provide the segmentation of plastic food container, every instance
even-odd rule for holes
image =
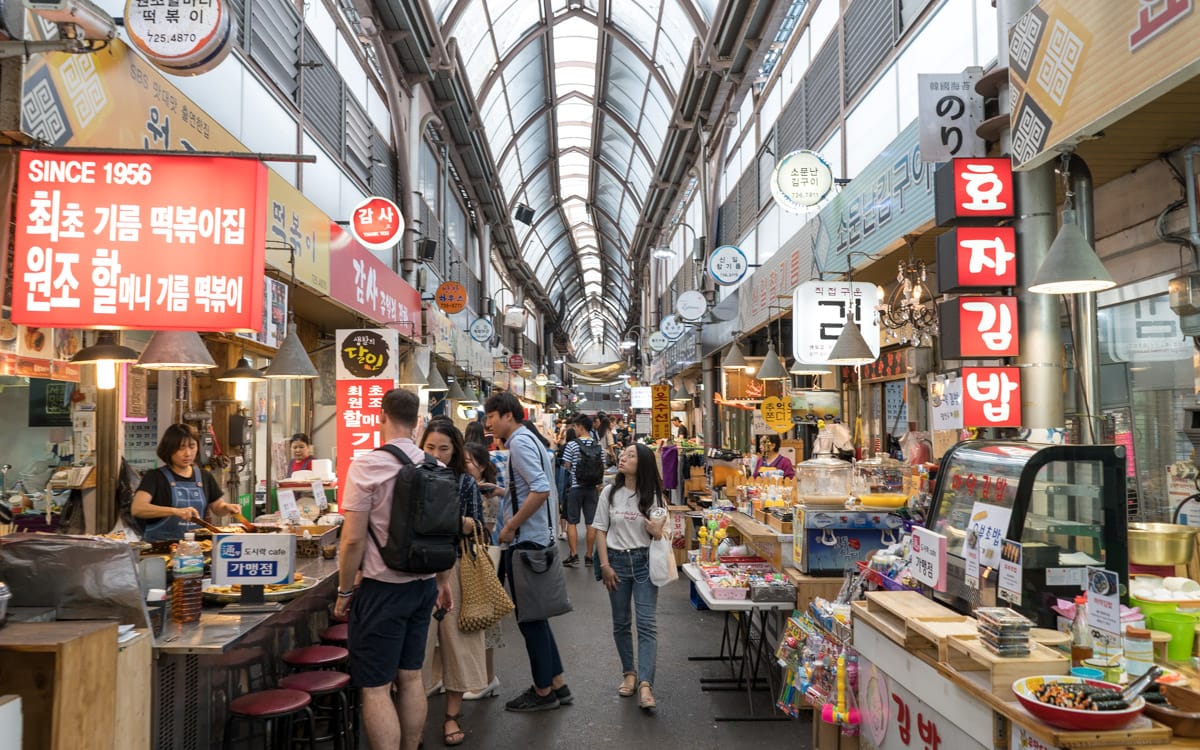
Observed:
[[[796,474],[800,499],[807,505],[828,505],[843,506],[850,494],[851,472],[852,468],[849,462],[831,457],[826,456],[805,460],[796,466]]]
[[[854,466],[852,491],[862,505],[867,507],[888,508],[900,507],[906,504],[909,496],[909,480],[911,473],[911,466],[887,456],[877,456],[857,462]]]

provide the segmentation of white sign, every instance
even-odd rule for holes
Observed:
[[[917,750],[921,748],[945,750],[983,750],[987,747],[975,740],[952,720],[918,697],[902,682],[909,675],[892,673],[888,674],[859,654],[858,705],[861,716],[863,746],[883,750]],[[948,716],[959,716],[955,706],[948,703]]]
[[[1062,568],[1046,568],[1046,582],[1047,586],[1076,586],[1082,589],[1084,581],[1084,576],[1085,570],[1080,567],[1066,567]]]
[[[294,523],[299,524],[301,520],[300,513],[293,490],[289,489],[279,489],[277,492],[277,501],[279,514],[281,519],[292,521]]]
[[[772,175],[770,186],[775,201],[785,210],[791,212],[802,212],[819,203],[827,197],[834,184],[832,171],[829,165],[818,153],[807,150],[799,150],[788,154],[778,161]]]
[[[291,583],[294,569],[296,534],[277,533],[273,534],[217,534],[213,542],[212,565],[213,583],[217,585],[270,585]]]
[[[878,302],[878,286],[867,282],[830,282],[813,280],[800,284],[793,293],[793,351],[796,361],[807,364],[825,364],[849,316],[853,314],[873,355],[878,358],[880,349],[880,330],[878,318],[874,312]]]
[[[1006,539],[1002,546],[998,585],[998,598],[1011,602],[1015,605],[1020,606],[1022,600],[1023,552],[1021,543]]]
[[[660,331],[654,331],[648,338],[649,344],[653,352],[657,353],[663,351],[670,344],[670,340]]]
[[[652,408],[652,388],[648,386],[630,387],[630,404],[632,409],[648,409]]]
[[[682,337],[686,330],[686,326],[675,314],[669,314],[660,321],[660,332],[670,341],[675,341]]]
[[[707,301],[702,291],[690,290],[680,294],[675,305],[675,311],[678,316],[685,321],[692,322],[699,320],[707,309]]]
[[[948,74],[918,74],[919,145],[922,162],[944,162],[956,157],[983,157],[987,155],[985,141],[975,133],[984,118],[984,98],[974,90],[982,69],[972,68],[965,72]]]
[[[642,435],[649,435],[652,431],[652,414],[648,413],[638,413],[636,416],[636,425],[635,429],[637,434]]]
[[[963,428],[962,393],[962,379],[956,378],[938,378],[929,383],[929,395],[930,429],[934,431],[945,430],[957,430]]]
[[[746,256],[738,247],[730,245],[724,245],[716,248],[709,256],[707,264],[707,271],[716,283],[725,286],[735,285],[745,277],[749,266]]]
[[[223,0],[179,0],[169,5],[153,0],[127,0],[124,11],[124,26],[133,45],[145,54],[156,67],[174,75],[193,75],[211,70],[224,60],[234,45],[236,34],[230,6]]]
[[[979,563],[995,569],[999,568],[1001,546],[1008,532],[1011,509],[987,503],[977,502],[973,506],[966,536],[963,543],[963,557],[969,548],[973,547],[979,551]]]
[[[1087,590],[1087,611],[1088,623],[1092,628],[1111,634],[1118,634],[1122,632],[1120,620],[1120,606],[1118,584],[1118,577],[1115,572],[1088,566],[1086,570]]]
[[[916,580],[933,588],[938,591],[946,591],[947,549],[946,537],[926,528],[914,526],[910,545],[911,553],[910,570]]]
[[[1037,737],[1029,733],[1023,728],[1014,723],[1008,723],[1013,730],[1010,743],[1010,750],[1059,750],[1058,746],[1047,744]]]
[[[474,320],[470,326],[469,333],[471,338],[478,343],[487,343],[492,337],[494,333],[494,327],[491,321],[486,318],[481,317]]]
[[[318,480],[311,483],[311,491],[312,491],[318,507],[321,511],[325,511],[328,507],[328,502],[323,485],[322,481]]]

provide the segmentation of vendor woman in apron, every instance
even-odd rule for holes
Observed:
[[[144,542],[180,540],[186,532],[194,530],[193,519],[203,519],[206,512],[217,514],[240,513],[240,506],[221,500],[223,493],[218,482],[210,473],[201,469],[194,464],[199,445],[199,437],[195,428],[185,424],[171,424],[165,431],[155,452],[164,465],[145,473],[133,499],[132,514],[145,522]]]

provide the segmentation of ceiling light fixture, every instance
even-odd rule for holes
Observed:
[[[1115,282],[1087,239],[1078,223],[1077,214],[1073,207],[1074,193],[1071,189],[1069,166],[1071,152],[1064,152],[1061,157],[1061,172],[1065,186],[1065,196],[1062,213],[1062,224],[1047,253],[1028,288],[1029,292],[1061,295],[1091,293],[1113,288]]]
[[[217,367],[203,340],[196,331],[155,331],[138,361],[138,365],[146,369],[161,371],[180,371],[201,369],[205,370]]]
[[[77,364],[93,364],[96,368],[97,388],[108,391],[116,387],[116,367],[117,363],[136,362],[138,358],[137,352],[130,348],[117,343],[115,331],[104,330],[99,332],[97,340],[93,345],[83,348],[70,358],[70,362]]]

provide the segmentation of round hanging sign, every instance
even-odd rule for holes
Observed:
[[[169,74],[190,76],[212,70],[226,58],[236,42],[236,26],[226,0],[194,1],[169,5],[157,0],[127,0],[124,11],[124,26],[133,45],[147,56],[150,62]]]
[[[716,283],[726,286],[736,284],[744,278],[749,267],[746,256],[738,247],[730,245],[723,245],[715,249],[709,256],[706,270]]]
[[[772,429],[779,433],[785,433],[793,427],[790,404],[781,397],[771,396],[762,400],[760,408],[764,422]]]
[[[489,319],[481,317],[476,319],[471,325],[469,329],[469,333],[472,339],[479,343],[487,343],[492,337],[494,333],[494,327]]]
[[[664,317],[660,322],[660,332],[670,341],[674,341],[680,338],[684,334],[686,326],[680,321],[676,315],[671,314]]]
[[[649,344],[653,352],[657,353],[666,349],[670,342],[668,338],[661,331],[654,331],[648,338]]]
[[[792,212],[801,212],[819,203],[827,197],[834,184],[832,170],[826,161],[817,153],[809,150],[799,150],[788,154],[778,161],[774,170],[770,184],[774,199],[785,210]]]
[[[675,305],[675,311],[679,317],[686,321],[691,322],[699,320],[707,309],[707,301],[702,291],[690,290],[680,294]]]
[[[518,354],[513,354],[508,359],[508,365],[510,370],[517,371],[521,370],[524,365],[524,360],[522,355]]]
[[[379,330],[364,329],[354,332],[344,337],[344,342],[339,353],[342,366],[353,376],[359,378],[376,378],[385,372],[390,360],[390,349],[388,341]]]
[[[466,289],[460,282],[448,281],[440,284],[436,291],[435,296],[436,303],[439,309],[448,314],[455,314],[462,311],[466,307],[467,295]]]
[[[353,209],[349,226],[351,233],[360,244],[371,250],[382,250],[392,248],[400,239],[404,230],[404,219],[398,206],[389,199],[377,195],[364,200]]]

